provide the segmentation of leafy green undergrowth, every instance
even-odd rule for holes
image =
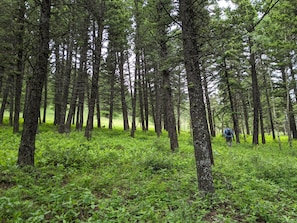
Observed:
[[[91,140],[86,140],[81,132],[73,132],[67,135],[61,135],[57,133],[55,127],[48,125],[42,125],[37,136],[36,146],[35,167],[28,167],[21,169],[15,165],[21,136],[12,134],[12,129],[2,126],[0,132],[0,216],[1,222],[159,222],[296,222],[297,216],[297,150],[293,141],[293,149],[289,149],[285,137],[282,142],[282,149],[279,149],[277,142],[268,139],[267,145],[252,146],[249,138],[240,144],[235,144],[231,147],[226,146],[222,137],[218,136],[212,140],[215,163],[213,170],[214,183],[216,190],[214,195],[203,198],[198,195],[196,173],[193,149],[189,133],[182,133],[179,137],[180,150],[174,153],[170,151],[168,137],[165,133],[158,139],[153,131],[143,132],[137,131],[135,138],[130,138],[129,133],[121,130],[95,129]]]

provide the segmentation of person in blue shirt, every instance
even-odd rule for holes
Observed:
[[[232,141],[234,136],[233,132],[231,128],[226,128],[224,131],[224,136],[226,140],[226,142],[228,146],[232,146]]]

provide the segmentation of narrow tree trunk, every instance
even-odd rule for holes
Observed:
[[[129,128],[128,116],[128,112],[125,93],[126,92],[125,89],[126,89],[124,77],[124,53],[122,52],[120,52],[119,56],[118,54],[119,66],[120,79],[121,89],[121,102],[122,108],[123,122],[124,130],[128,130]]]
[[[85,137],[89,139],[91,138],[91,131],[93,130],[94,114],[96,99],[98,98],[98,94],[99,82],[98,84],[99,78],[99,74],[100,64],[102,45],[102,36],[104,27],[103,24],[103,13],[104,9],[103,4],[101,4],[102,8],[101,12],[100,13],[100,17],[98,23],[98,33],[96,37],[96,35],[95,24],[93,27],[93,36],[95,40],[94,59],[93,64],[94,62],[93,68],[93,72],[91,90],[91,94],[88,106],[88,114],[87,123],[85,131]]]
[[[13,80],[11,81],[11,85],[9,89],[9,95],[10,99],[9,108],[9,125],[12,126],[13,126],[14,109],[14,94],[15,84],[14,86],[15,80],[14,81],[15,77],[13,76],[12,75]]]
[[[82,30],[82,44],[80,54],[81,52],[80,64],[77,81],[77,88],[78,100],[77,107],[76,126],[76,130],[81,131],[82,131],[84,119],[84,111],[85,95],[87,80],[87,53],[89,48],[88,45],[88,35],[89,29],[88,31],[89,23],[89,19],[87,16],[84,20],[84,22]]]
[[[137,72],[138,74],[139,64],[139,53],[136,53],[136,62],[134,80],[134,90],[132,98],[132,125],[131,129],[130,136],[133,137],[135,136],[136,126],[136,106],[137,94],[138,86],[137,88],[138,77]]]
[[[69,94],[69,90],[71,75],[72,66],[73,54],[73,40],[70,38],[72,38],[70,35],[68,42],[67,56],[66,63],[65,72],[63,76],[62,81],[63,85],[61,95],[60,94],[61,100],[61,105],[60,116],[58,126],[59,124],[58,131],[60,133],[64,133],[65,131],[65,121],[67,109],[68,99]]]
[[[286,102],[286,105],[285,105],[287,113],[288,129],[288,133],[289,137],[292,137],[295,139],[297,138],[297,132],[295,118],[293,109],[292,102],[289,92],[288,80],[286,72],[284,67],[281,67],[281,71],[282,75],[283,83],[286,92],[284,98]],[[289,139],[290,142],[290,138]]]
[[[205,71],[203,71],[203,84],[205,95],[206,106],[207,110],[208,118],[209,127],[211,136],[214,137],[216,136],[213,122],[213,118],[212,113],[210,100],[209,95],[208,88],[207,77]]]
[[[74,66],[74,72],[72,84],[72,90],[71,97],[69,105],[70,103],[70,105],[66,121],[65,126],[65,132],[68,133],[71,131],[71,124],[74,124],[75,122],[75,112],[77,104],[78,90],[78,79],[76,70],[76,63]],[[77,53],[76,53],[74,57],[75,57],[75,60],[77,60]],[[77,49],[76,47],[75,52],[77,52]]]
[[[159,79],[158,76],[156,77],[155,78],[154,84],[155,88],[155,105],[156,109],[155,118],[155,130],[157,134],[157,137],[161,137],[160,136],[162,132],[162,96],[162,90],[160,86],[161,86],[160,81],[160,77]],[[156,70],[155,74],[159,73],[159,70]]]
[[[179,135],[181,131],[181,106],[182,96],[182,92],[181,75],[179,71],[178,73],[178,85],[177,102],[177,130]]]
[[[22,135],[18,154],[18,158],[17,163],[21,166],[30,165],[34,166],[35,141],[38,123],[38,118],[40,111],[41,98],[42,94],[42,90],[46,76],[49,50],[49,30],[50,18],[51,0],[42,0],[41,7],[41,11],[39,23],[39,52],[37,55],[37,59],[36,64],[34,68],[33,75],[29,81],[29,90],[27,98],[28,99],[24,114],[24,123]]]
[[[136,26],[135,29],[135,37],[134,41],[135,45],[135,62],[134,81],[134,91],[132,97],[132,125],[131,129],[130,136],[133,137],[135,136],[136,126],[136,108],[137,90],[138,74],[140,67],[140,48],[139,44],[140,38],[140,12],[138,6],[138,1],[136,0],[134,0],[134,13]],[[130,82],[131,84],[131,79]],[[132,90],[132,85],[131,88]]]
[[[258,145],[259,143],[259,138],[258,140],[259,132],[259,117],[260,97],[260,93],[259,89],[258,82],[256,67],[255,53],[253,51],[253,42],[250,36],[249,38],[249,46],[250,56],[249,61],[251,68],[252,85],[253,101],[253,139],[252,143],[255,145]]]
[[[60,47],[58,43],[56,43],[55,46],[55,62],[56,66],[54,79],[55,81],[55,90],[54,101],[55,105],[54,122],[55,125],[58,125],[60,120],[61,115],[62,103],[62,98],[61,96],[63,91],[62,78],[62,64],[60,60],[60,52],[59,47]]]
[[[233,124],[233,126],[236,138],[236,142],[239,143],[240,143],[239,132],[239,127],[237,115],[235,110],[235,106],[232,94],[231,89],[229,78],[229,74],[227,70],[226,58],[224,58],[225,77],[225,79],[227,88],[227,92],[230,104],[231,113]]]
[[[3,124],[4,114],[6,107],[7,107],[9,94],[11,87],[13,79],[13,76],[11,75],[9,75],[7,79],[7,83],[3,92],[3,96],[0,110],[0,124]]]
[[[115,82],[116,76],[115,72],[116,68],[116,58],[115,53],[113,50],[114,49],[110,49],[111,51],[108,53],[110,54],[109,57],[110,58],[108,62],[109,72],[110,77],[109,81],[110,85],[109,106],[109,123],[108,128],[111,129],[113,128],[113,120],[114,104],[115,86]],[[112,48],[112,46],[110,47]]]
[[[143,95],[144,113],[144,120],[145,130],[148,130],[149,126],[149,112],[148,91],[148,87],[147,66],[145,54],[145,50],[143,50],[142,54],[142,58],[143,76],[142,82],[143,90]]]
[[[241,100],[243,109],[244,121],[246,130],[246,134],[249,135],[250,135],[249,120],[248,109],[246,101],[243,96]]]
[[[156,131],[156,113],[154,104],[155,100],[154,93],[153,95],[152,85],[150,81],[148,81],[149,99],[150,103],[149,103],[151,106],[151,113],[154,125],[155,133]]]
[[[140,59],[140,55],[139,54],[138,69],[138,74],[137,72],[138,77],[138,81],[137,83],[138,87],[139,105],[140,120],[142,129],[144,131],[146,130],[144,114],[144,110],[143,95],[143,84],[142,86],[143,80],[143,73],[141,67]]]
[[[48,98],[48,83],[47,76],[45,81],[44,88],[44,94],[43,109],[43,116],[42,123],[46,123],[47,106]]]
[[[199,61],[198,57],[199,53],[198,48],[197,37],[194,20],[195,16],[195,12],[193,7],[190,7],[195,3],[191,0],[179,0],[180,6],[180,15],[182,23],[182,33],[184,53],[184,58],[187,76],[188,88],[190,103],[190,110],[193,133],[193,140],[197,170],[198,186],[200,193],[203,195],[214,192],[213,180],[211,166],[211,143],[206,118],[206,114],[203,96],[203,92],[199,67]]]
[[[169,72],[167,69],[162,71],[162,75],[164,80],[164,98],[166,102],[165,106],[166,108],[166,112],[167,130],[169,135],[170,141],[170,147],[172,152],[176,151],[179,146],[178,143],[178,139],[176,129],[176,122],[174,112],[173,102],[172,97],[170,80],[169,76]]]
[[[170,147],[172,152],[174,152],[178,149],[179,145],[178,144],[178,140],[176,128],[176,121],[174,111],[172,92],[171,86],[170,73],[169,69],[166,63],[168,59],[168,48],[167,43],[168,39],[167,26],[168,26],[167,21],[162,18],[161,17],[167,13],[163,3],[159,2],[157,6],[159,16],[158,21],[158,33],[159,37],[158,41],[160,48],[159,54],[160,56],[160,63],[162,64],[161,71],[163,83],[162,86],[164,106],[164,112],[165,116],[164,119],[164,123],[166,123],[166,129],[168,133],[170,140]]]
[[[18,19],[18,24],[19,26],[17,36],[17,45],[18,49],[17,58],[17,69],[15,79],[15,97],[14,116],[13,133],[15,133],[19,132],[19,115],[21,111],[21,102],[22,86],[23,82],[24,64],[24,55],[23,57],[24,52],[23,45],[24,39],[23,34],[24,36],[24,27],[25,17],[24,19],[26,9],[25,6],[25,1],[20,1]]]

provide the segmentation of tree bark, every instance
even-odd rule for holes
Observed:
[[[252,142],[254,145],[258,145],[259,143],[259,137],[258,139],[259,133],[259,120],[260,100],[260,93],[259,89],[258,82],[256,67],[255,53],[253,51],[253,42],[251,38],[250,36],[248,41],[250,54],[249,62],[251,67],[252,86],[253,100],[253,138]]]
[[[206,114],[203,96],[203,92],[199,67],[199,55],[197,39],[197,35],[194,22],[195,18],[195,12],[192,6],[194,4],[193,0],[179,0],[180,6],[180,16],[182,23],[182,34],[184,53],[184,58],[187,76],[187,80],[190,103],[190,111],[193,134],[193,140],[196,164],[199,191],[203,195],[214,192],[213,180],[211,166],[211,143],[206,118]]]
[[[22,86],[23,82],[24,66],[24,45],[24,34],[25,12],[26,10],[25,5],[25,1],[20,1],[19,8],[18,20],[18,24],[17,41],[17,46],[18,50],[17,55],[17,69],[15,79],[15,103],[14,110],[13,133],[15,133],[19,132],[19,115],[21,111],[21,102]]]
[[[234,133],[235,131],[236,141],[238,143],[240,143],[239,132],[239,127],[238,118],[236,114],[235,106],[231,90],[231,88],[229,80],[229,74],[227,68],[226,58],[224,58],[225,78],[226,83],[227,87],[227,92],[230,104],[231,114],[233,123]]]
[[[128,116],[128,112],[125,93],[126,92],[125,89],[126,89],[124,77],[124,54],[125,53],[121,52],[118,54],[118,58],[119,70],[120,76],[121,94],[121,100],[122,110],[123,120],[124,130],[128,130],[129,128]]]
[[[40,107],[42,94],[42,90],[46,77],[48,61],[49,47],[49,32],[50,18],[51,0],[42,0],[41,5],[41,10],[39,24],[39,52],[37,56],[36,64],[33,71],[33,74],[29,81],[29,90],[27,98],[28,99],[24,113],[24,123],[20,146],[19,148],[17,164],[21,166],[30,165],[34,165],[35,146],[35,142],[38,123],[38,119],[40,111]]]
[[[64,133],[65,131],[65,121],[67,109],[68,99],[69,94],[69,90],[71,75],[72,66],[73,54],[73,41],[71,35],[70,36],[68,42],[67,54],[65,70],[64,74],[62,78],[62,94],[60,95],[61,99],[60,115],[58,125],[59,125],[58,130],[59,133]]]
[[[55,125],[58,125],[60,120],[61,115],[62,103],[62,98],[61,96],[63,91],[62,78],[62,64],[60,60],[60,52],[59,47],[60,47],[59,43],[56,43],[55,46],[55,62],[56,66],[54,79],[55,81],[54,86],[55,84],[55,90],[54,101],[55,105],[54,122]]]
[[[116,73],[115,75],[116,67],[116,56],[114,50],[112,45],[111,47],[111,41],[109,44],[110,49],[109,54],[107,60],[107,64],[109,76],[110,89],[109,102],[109,123],[108,128],[111,129],[113,128],[113,121],[114,103],[115,89]]]
[[[209,127],[210,133],[212,137],[215,137],[216,135],[213,121],[213,117],[212,113],[210,100],[209,95],[208,88],[207,77],[205,72],[203,69],[203,83],[205,98],[207,111]]]
[[[103,14],[104,10],[103,3],[102,4],[102,9],[100,14],[100,18],[98,20],[98,33],[96,37],[96,33],[95,26],[94,24],[93,36],[95,41],[94,58],[93,72],[91,90],[91,94],[88,106],[88,114],[87,123],[85,131],[85,137],[89,139],[91,138],[91,132],[93,129],[94,115],[96,100],[98,97],[98,93],[99,85],[98,80],[99,82],[99,74],[100,64],[102,45],[102,36],[104,27],[103,22]]]
[[[3,92],[2,101],[0,111],[0,124],[3,124],[4,113],[8,103],[8,99],[10,90],[12,85],[13,80],[13,76],[10,74],[7,78],[7,83]]]
[[[84,111],[85,95],[87,79],[87,53],[89,48],[88,45],[88,33],[89,21],[90,23],[88,16],[86,16],[83,23],[81,32],[82,38],[82,44],[80,52],[81,56],[80,61],[80,65],[78,73],[77,82],[77,91],[78,99],[76,115],[76,130],[81,131],[82,131],[84,119]]]

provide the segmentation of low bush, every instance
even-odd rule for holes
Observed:
[[[252,146],[249,138],[241,144],[235,144],[231,147],[226,146],[223,137],[212,138],[212,144],[215,163],[213,170],[214,184],[216,191],[213,195],[201,198],[198,192],[196,171],[193,148],[190,134],[182,132],[179,138],[179,151],[174,153],[170,151],[169,140],[165,133],[158,139],[153,131],[143,132],[136,131],[135,138],[131,138],[127,132],[120,130],[94,129],[91,140],[84,139],[82,132],[74,132],[67,135],[61,135],[57,133],[53,125],[40,126],[36,144],[36,167],[19,168],[16,164],[20,135],[13,135],[10,128],[4,127],[0,133],[0,175],[0,222],[136,222],[279,222],[295,222],[297,206],[296,202],[297,196],[296,158],[297,154],[286,146],[286,138],[282,139],[282,150],[279,149],[277,142],[269,141],[266,145]]]

